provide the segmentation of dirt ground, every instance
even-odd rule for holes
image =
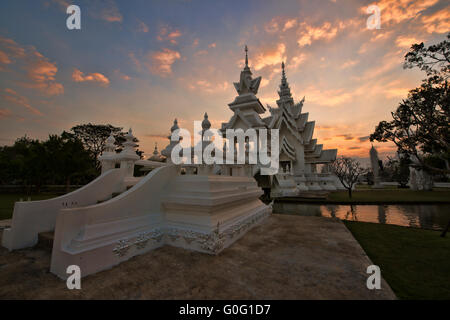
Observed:
[[[216,256],[193,252],[178,248],[166,246],[140,256],[136,256],[118,266],[82,279],[82,290],[67,290],[66,283],[49,272],[51,253],[37,247],[9,253],[4,247],[0,247],[0,299],[395,299],[395,295],[383,279],[380,290],[368,290],[366,286],[367,277],[366,270],[368,265],[372,264],[362,249],[342,222],[328,218],[280,215],[274,214],[260,225],[249,231],[246,235],[220,254]]]

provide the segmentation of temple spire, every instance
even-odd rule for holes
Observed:
[[[170,130],[172,133],[176,130],[179,129],[178,122],[176,118],[175,118],[174,122],[172,123],[174,123]],[[170,140],[170,137],[169,138]]]
[[[280,91],[278,92],[281,100],[288,101],[293,101],[290,89],[289,84],[287,81],[287,79],[285,71],[285,64],[283,60],[281,67],[282,67],[282,74],[280,87]]]
[[[241,71],[240,80],[239,82],[235,82],[233,83],[239,95],[251,92],[251,93],[256,94],[259,88],[261,77],[258,77],[254,79],[252,77],[252,73],[248,65],[248,48],[246,44],[245,47],[245,66],[243,70]]]
[[[204,120],[203,120],[201,125],[202,125],[203,132],[204,131],[209,130],[211,128],[211,124],[209,120],[208,121],[208,116],[206,112],[205,112],[204,116]]]
[[[246,44],[245,47],[245,69],[246,69],[250,68],[248,66],[248,48]]]

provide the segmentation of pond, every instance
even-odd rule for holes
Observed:
[[[427,229],[441,230],[446,227],[450,219],[450,204],[399,205],[347,205],[325,204],[315,204],[274,202],[273,213],[310,216],[336,217],[345,220],[359,221],[386,224],[390,224]]]

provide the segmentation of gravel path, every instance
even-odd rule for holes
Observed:
[[[386,282],[382,281],[381,290],[368,290],[366,286],[366,270],[368,265],[372,264],[362,249],[342,222],[330,218],[280,215],[275,214],[253,229],[229,248],[217,256],[203,254],[166,246],[140,256],[136,256],[114,268],[83,278],[81,290],[68,290],[65,283],[49,272],[51,253],[38,247],[10,252],[0,247],[0,299],[219,299],[396,299]]]

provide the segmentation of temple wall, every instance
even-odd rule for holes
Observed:
[[[292,172],[294,175],[303,174],[305,167],[304,169],[305,164],[304,157],[304,146],[299,143],[298,142],[298,141],[286,127],[284,126],[281,127],[279,135],[280,139],[280,148],[281,146],[281,140],[284,135],[288,140],[290,144],[294,147],[296,155],[296,161],[292,161]]]
[[[52,231],[55,227],[56,218],[60,210],[72,207],[84,206],[94,204],[98,201],[102,201],[111,197],[113,193],[122,190],[123,178],[123,172],[119,169],[112,169],[97,178],[83,187],[65,195],[55,198],[47,200],[38,201],[16,202],[14,208],[11,228],[5,229],[3,234],[2,245],[10,250],[14,250],[34,246],[38,240],[38,233],[43,232]]]
[[[299,175],[304,174],[305,170],[304,150],[304,146],[300,144],[298,144],[295,146],[296,156],[297,160],[294,165],[294,172],[293,170],[294,175]]]
[[[86,207],[62,210],[58,215],[57,219],[51,265],[51,272],[62,278],[67,277],[66,267],[73,264],[80,267],[84,276],[109,268],[133,257],[166,244],[212,254],[217,254],[237,240],[271,213],[271,207],[264,204],[259,199],[263,192],[257,185],[256,181],[239,170],[232,176],[211,174],[210,170],[201,174],[181,174],[182,166],[170,165],[153,170],[132,188],[118,196],[103,203]]]

